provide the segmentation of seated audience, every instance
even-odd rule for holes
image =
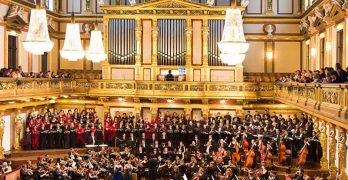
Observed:
[[[293,74],[289,76],[285,76],[280,78],[275,82],[282,83],[292,82],[305,83],[347,83],[348,81],[348,75],[347,71],[343,70],[340,64],[336,62],[335,68],[327,67],[320,70],[314,71],[308,71],[304,70],[302,71],[298,70]]]

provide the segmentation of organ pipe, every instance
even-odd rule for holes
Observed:
[[[184,65],[186,64],[185,59],[186,61],[186,37],[185,32],[186,22],[185,20],[169,19],[160,19],[162,20],[158,20],[159,29],[158,46],[158,65],[172,65],[176,66],[181,65],[179,66]]]
[[[137,49],[136,38],[136,31],[135,27],[137,22],[133,19],[112,19],[110,20],[109,21],[109,26],[108,37],[109,39],[108,43],[109,51],[108,49],[109,63],[112,64],[123,64],[130,65],[135,64],[136,60]]]
[[[208,65],[211,66],[227,66],[227,64],[221,62],[220,57],[219,58],[220,50],[219,52],[217,43],[221,40],[224,27],[224,20],[208,20],[209,31],[208,42]]]

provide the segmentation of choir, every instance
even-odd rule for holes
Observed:
[[[80,113],[76,110],[65,113],[54,108],[53,112],[48,111],[41,115],[30,115],[27,120],[25,143],[27,149],[63,148],[82,147],[88,144],[100,145],[106,143],[109,147],[101,157],[97,154],[98,158],[104,157],[106,161],[110,161],[111,170],[115,177],[124,176],[125,172],[135,172],[140,176],[155,179],[161,177],[165,179],[175,177],[194,179],[214,178],[227,176],[233,179],[245,174],[262,176],[266,179],[276,172],[270,171],[275,169],[274,162],[277,158],[277,163],[291,166],[296,159],[296,165],[302,167],[313,167],[319,163],[322,155],[320,142],[317,133],[313,128],[313,120],[305,114],[294,114],[292,118],[289,114],[285,118],[280,114],[270,114],[267,110],[262,114],[257,111],[252,115],[248,110],[245,116],[241,117],[236,114],[232,116],[228,113],[223,116],[218,113],[214,116],[210,115],[206,120],[190,120],[189,116],[161,112],[157,118],[147,123],[142,117],[136,118],[132,113],[128,114],[116,112],[114,116],[109,113],[105,115],[105,128],[103,128],[98,116],[95,111],[85,110]],[[93,167],[99,167],[97,160]],[[88,153],[88,157],[95,157]],[[255,173],[250,169],[257,169]]]

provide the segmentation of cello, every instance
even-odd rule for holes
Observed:
[[[246,168],[250,168],[253,164],[254,163],[255,153],[253,147],[253,145],[247,154],[247,157],[245,162],[245,166]]]
[[[306,163],[306,159],[309,152],[308,145],[308,140],[305,140],[305,141],[304,145],[305,144],[299,153],[299,155],[297,163],[298,166],[302,166]]]
[[[280,164],[281,164],[285,163],[287,159],[286,154],[286,147],[283,141],[281,141],[278,149],[278,159]]]

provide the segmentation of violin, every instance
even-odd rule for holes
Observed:
[[[309,152],[307,145],[307,141],[306,141],[304,146],[301,150],[299,154],[298,160],[297,163],[298,166],[302,166],[306,163],[306,159]]]
[[[255,153],[253,147],[252,147],[247,154],[247,157],[245,163],[245,167],[249,168],[253,165],[254,161]]]
[[[280,164],[285,163],[287,159],[286,154],[286,147],[284,143],[285,142],[281,142],[278,149],[278,159]]]
[[[239,152],[239,146],[236,142],[235,147],[235,153],[234,151],[231,157],[232,161],[237,162],[237,163],[240,162],[241,158],[241,154]]]

